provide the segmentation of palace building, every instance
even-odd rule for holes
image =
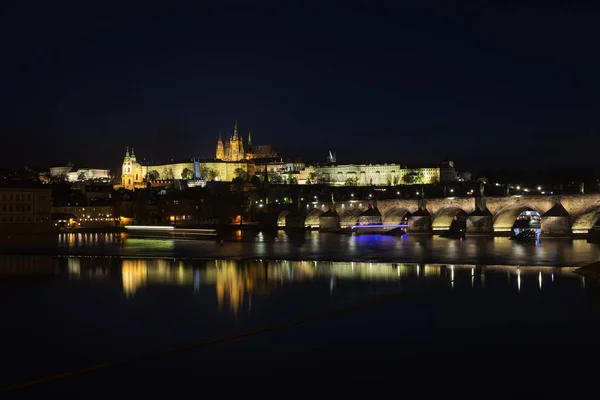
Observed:
[[[183,162],[143,165],[137,161],[133,148],[130,152],[127,147],[122,166],[121,183],[120,187],[131,189],[144,187],[146,182],[160,180],[171,180],[175,179],[192,180],[206,180],[229,181],[233,180],[236,176],[236,170],[241,169],[248,172],[248,162],[244,161],[234,162],[227,162],[219,160],[209,161],[192,160]]]

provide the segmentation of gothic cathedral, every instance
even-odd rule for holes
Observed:
[[[216,154],[215,158],[219,160],[235,162],[259,158],[266,158],[277,157],[277,155],[272,149],[270,145],[253,146],[251,140],[251,132],[248,133],[248,140],[245,146],[242,139],[238,132],[238,125],[236,120],[234,128],[233,135],[227,138],[224,143],[220,134],[218,140],[216,148]]]

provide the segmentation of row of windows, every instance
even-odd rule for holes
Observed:
[[[66,213],[82,211],[86,211],[86,207],[74,207],[70,206],[72,207],[53,207],[53,210],[55,210],[55,212],[61,212]],[[93,211],[96,212],[98,211],[106,213],[111,213],[113,209],[112,207],[108,206],[104,207],[87,207],[87,211],[89,212]]]
[[[29,204],[22,205],[18,204],[14,205],[13,204],[9,204],[7,205],[5,204],[0,206],[0,211],[3,212],[31,212],[33,207]]]
[[[0,222],[5,223],[31,223],[32,221],[32,217],[30,216],[8,216],[4,217],[0,217]]]
[[[31,201],[32,199],[32,195],[30,194],[19,194],[7,193],[4,193],[0,194],[0,200],[3,201]]]

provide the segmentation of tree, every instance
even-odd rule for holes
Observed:
[[[312,183],[317,181],[317,178],[318,176],[316,172],[311,172],[309,173],[308,182],[306,183],[312,184]]]
[[[215,180],[218,176],[218,172],[215,170],[211,168],[201,165],[200,172],[201,177],[207,181],[211,181]]]
[[[350,177],[345,181],[345,185],[348,186],[357,186],[358,184],[358,178],[354,177]]]
[[[260,178],[260,177],[255,175],[255,176],[252,177],[250,181],[255,188],[258,189],[262,187],[262,182]]]
[[[174,175],[172,167],[166,167],[163,172],[163,178],[166,179],[174,179]]]
[[[181,178],[185,180],[189,180],[193,179],[193,171],[188,168],[184,168],[181,174]]]
[[[232,180],[232,183],[235,188],[236,193],[239,194],[243,193],[243,190],[245,181],[240,177],[237,177]]]
[[[82,181],[86,180],[86,175],[84,171],[80,171],[82,172],[79,172],[77,179],[80,181]]]
[[[287,175],[287,183],[290,184],[297,184],[297,178],[296,178],[294,173],[293,172],[289,172]]]
[[[244,169],[239,167],[234,170],[234,175],[236,178],[240,178],[244,182],[248,181],[249,176],[246,170],[244,170]]]
[[[279,174],[271,174],[273,175],[269,175],[269,179],[270,183],[276,184],[280,184],[283,183],[283,180]]]
[[[149,181],[154,181],[158,180],[160,176],[159,172],[155,170],[152,170],[148,172],[147,176]]]
[[[405,184],[419,184],[424,182],[423,174],[419,171],[417,171],[413,170],[404,175],[402,179]]]

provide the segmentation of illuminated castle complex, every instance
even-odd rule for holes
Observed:
[[[220,135],[217,143],[215,159],[207,160],[194,159],[162,164],[143,164],[138,161],[133,150],[127,149],[123,160],[120,186],[128,189],[143,188],[147,183],[160,180],[215,181],[231,181],[243,173],[247,176],[253,176],[268,170],[269,180],[277,183],[320,184],[335,186],[389,186],[419,184],[430,184],[457,180],[458,176],[453,163],[449,161],[442,164],[409,168],[405,165],[394,163],[372,164],[338,164],[335,152],[329,152],[326,163],[307,165],[301,160],[278,157],[270,145],[252,145],[250,131],[246,145],[238,131],[238,125],[236,121],[233,131],[224,143]]]
[[[248,133],[248,140],[246,145],[244,145],[242,137],[238,132],[238,126],[236,121],[234,128],[233,135],[229,136],[224,143],[220,134],[219,137],[216,148],[216,159],[224,161],[238,161],[249,160],[259,158],[272,158],[277,156],[270,145],[263,145],[253,146],[251,140],[251,132]]]

